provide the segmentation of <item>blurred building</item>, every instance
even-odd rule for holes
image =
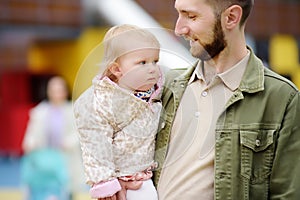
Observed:
[[[28,109],[45,97],[45,85],[50,75],[57,74],[64,76],[72,88],[77,72],[86,55],[102,40],[104,33],[111,24],[109,19],[95,6],[90,7],[86,6],[86,2],[94,2],[103,0],[0,0],[0,153],[22,155],[20,146],[28,117]],[[275,70],[289,78],[300,87],[299,47],[300,29],[298,25],[300,21],[300,2],[296,0],[255,0],[255,6],[247,25],[247,33],[250,38],[249,42],[259,56]],[[177,18],[177,13],[174,7],[174,1],[148,0],[130,0],[141,7],[163,27],[167,29],[173,29]],[[124,8],[130,14],[131,10]]]
[[[58,70],[49,65],[40,65],[32,66],[30,63],[30,54],[36,46],[51,46],[56,45],[61,46],[68,46],[71,41],[76,40],[83,25],[83,11],[80,0],[5,0],[1,0],[0,3],[0,153],[5,154],[20,155],[22,152],[21,147],[21,143],[28,118],[28,109],[45,97],[45,86],[48,77],[52,74],[59,73]],[[59,62],[65,62],[62,58]],[[54,58],[44,58],[48,60]]]
[[[126,2],[122,0],[0,0],[0,157],[19,157],[22,153],[21,145],[28,119],[28,112],[30,108],[46,97],[45,90],[47,81],[51,75],[57,74],[65,77],[72,89],[78,86],[75,81],[79,70],[86,57],[101,41],[106,31],[114,20],[110,19],[106,9],[99,7],[101,2]],[[300,28],[300,0],[255,0],[255,7],[247,24],[247,41],[257,54],[269,67],[290,79],[300,87],[300,66],[299,62]],[[146,15],[166,29],[174,29],[177,17],[177,13],[174,7],[174,0],[127,0]],[[4,165],[5,171],[1,171],[1,183],[11,183],[10,187],[19,180],[12,180],[17,177],[18,161],[16,166]],[[0,190],[0,199],[22,200],[21,193],[18,188],[11,190]],[[123,5],[114,7],[114,15],[126,15],[131,14],[136,19],[145,19],[140,15]],[[87,199],[89,195],[77,194],[75,200]],[[91,67],[91,71],[85,76],[91,76],[97,69]],[[182,39],[176,38],[177,42],[187,46]],[[87,84],[91,81],[83,79]]]

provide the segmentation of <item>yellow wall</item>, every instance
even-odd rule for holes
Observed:
[[[99,63],[101,59],[101,52],[97,53],[103,48],[96,48],[100,45],[105,33],[106,28],[88,28],[83,30],[78,39],[59,41],[44,41],[37,43],[33,44],[28,54],[28,61],[29,71],[36,74],[51,73],[59,74],[65,77],[67,81],[71,88],[75,90],[75,96],[77,96],[85,89],[91,84],[91,77],[97,73],[97,67],[95,63]],[[92,54],[94,61],[91,63],[90,58],[87,57]],[[98,51],[96,52],[94,51],[95,47]],[[90,66],[86,66],[89,61]],[[84,64],[84,67],[81,66]]]
[[[299,50],[296,38],[294,36],[285,34],[275,34],[270,38],[269,51],[269,60],[271,68],[271,69],[280,74],[283,75],[290,77],[292,81],[296,84],[299,89],[300,87],[300,71],[299,54]]]

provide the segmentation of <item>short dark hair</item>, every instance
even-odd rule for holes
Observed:
[[[251,11],[254,4],[254,0],[206,0],[206,4],[207,3],[210,5],[215,9],[216,15],[220,15],[223,11],[230,7],[230,6],[237,5],[241,7],[243,11],[242,17],[240,22],[240,26],[244,25],[246,21],[249,16]]]

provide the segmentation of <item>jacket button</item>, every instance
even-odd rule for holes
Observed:
[[[258,139],[255,141],[255,144],[258,148],[260,145],[260,140]]]
[[[165,126],[165,122],[162,122],[161,125],[162,130]]]

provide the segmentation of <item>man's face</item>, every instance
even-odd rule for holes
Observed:
[[[213,8],[204,2],[204,0],[176,0],[175,5],[179,15],[177,21],[175,29],[175,33],[182,36],[186,39],[190,41],[190,51],[193,56],[201,59],[202,60],[209,60],[219,55],[222,50],[227,46],[226,42],[222,28],[221,21],[221,17],[216,18]]]

